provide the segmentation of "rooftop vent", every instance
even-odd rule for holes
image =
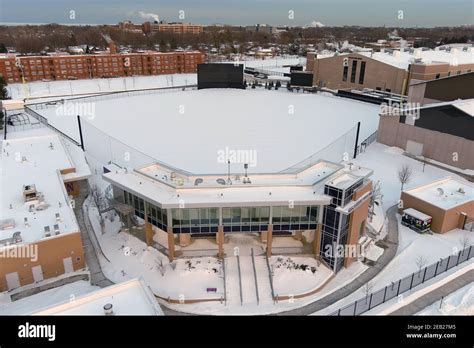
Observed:
[[[203,183],[203,179],[201,178],[197,178],[196,180],[195,178],[194,185],[197,186],[202,183]]]
[[[111,315],[115,314],[113,312],[113,305],[110,303],[108,303],[103,306],[105,316],[106,315]]]
[[[437,190],[440,196],[444,195],[444,190],[441,188],[437,188]]]
[[[226,183],[227,182],[223,179],[221,178],[217,178],[219,179],[216,179],[216,182],[221,185],[225,185]]]
[[[457,192],[461,194],[465,194],[466,193],[464,189],[465,188],[459,187],[457,191]]]

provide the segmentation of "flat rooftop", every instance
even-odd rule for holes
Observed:
[[[101,146],[108,141],[101,131],[150,156],[150,160],[142,165],[153,163],[151,159],[194,174],[225,174],[228,170],[227,158],[231,159],[231,173],[244,173],[244,163],[249,162],[248,173],[272,173],[282,171],[310,157],[356,127],[357,122],[361,121],[361,133],[358,140],[362,141],[378,129],[379,106],[338,97],[319,94],[292,93],[283,88],[277,91],[259,90],[213,89],[165,92],[146,95],[105,97],[76,100],[76,104],[89,103],[94,106],[94,118],[84,117],[83,127],[85,146]],[[47,118],[50,123],[75,139],[79,140],[76,114],[70,116],[58,115],[57,106],[35,110]],[[341,147],[331,153],[342,158],[344,152],[354,148],[355,130],[353,136],[337,143]],[[122,147],[112,148],[114,158],[122,159],[127,148]],[[106,157],[110,146],[103,146],[100,150]],[[326,160],[336,160],[322,156]]]
[[[139,196],[163,208],[178,208],[184,203],[186,207],[202,207],[217,206],[215,207],[286,205],[291,201],[298,205],[328,205],[332,198],[323,194],[323,188],[325,183],[338,177],[347,175],[355,180],[369,177],[372,173],[371,169],[321,161],[295,174],[268,174],[264,175],[254,174],[248,175],[252,183],[245,184],[241,181],[232,181],[232,184],[216,184],[213,176],[205,177],[200,185],[194,185],[192,180],[184,175],[180,175],[184,183],[180,186],[147,174],[139,170],[131,170],[116,168],[107,173],[103,174],[103,179],[115,186]],[[231,180],[235,180],[232,175]]]
[[[468,50],[463,50],[463,48],[453,48],[449,51],[437,48],[435,49],[422,50],[421,48],[416,48],[410,51],[410,49],[398,50],[393,50],[393,52],[386,50],[378,52],[356,52],[371,58],[402,69],[408,69],[409,64],[414,63],[415,59],[421,59],[421,62],[416,64],[444,64],[448,63],[450,65],[474,64],[474,47],[466,45]]]
[[[51,232],[51,238],[55,238],[54,227],[55,223],[59,225],[60,234],[75,232],[79,230],[73,211],[69,205],[69,200],[64,182],[86,179],[90,175],[90,171],[79,149],[68,150],[71,145],[64,143],[55,133],[21,138],[8,139],[1,144],[2,150],[0,164],[0,225],[4,225],[0,230],[0,241],[5,241],[12,237],[13,233],[20,232],[23,243],[35,242],[44,238],[44,227],[49,225]],[[39,197],[26,203],[23,194],[23,185],[34,185]],[[30,205],[34,204],[35,208],[30,211]],[[59,213],[59,222],[55,217]],[[28,225],[23,221],[27,217]]]
[[[133,279],[126,282],[113,285],[70,300],[39,311],[33,314],[37,315],[105,315],[103,306],[107,304],[112,304],[113,314],[116,315],[164,315],[156,299],[150,289],[146,286],[144,282],[138,279]]]
[[[474,204],[474,186],[466,182],[455,179],[451,177],[447,177],[447,178],[409,190],[403,191],[408,194],[445,210],[451,209],[459,205],[471,202]]]

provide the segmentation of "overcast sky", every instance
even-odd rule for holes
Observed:
[[[184,11],[185,21],[203,24],[217,23],[239,25],[262,23],[277,25],[293,25],[297,26],[308,25],[315,20],[329,26],[355,25],[368,26],[426,27],[473,24],[473,0],[299,0],[0,0],[0,23],[28,23],[111,24],[127,19],[140,23],[144,21],[139,12],[159,14],[161,20],[180,21],[179,11]],[[75,19],[70,19],[70,11],[75,11]],[[294,14],[294,18],[289,18],[289,14]]]

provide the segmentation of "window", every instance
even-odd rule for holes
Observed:
[[[366,63],[364,60],[362,63],[361,61],[361,67],[359,79],[359,84],[363,84],[364,82],[365,73]]]
[[[343,71],[343,76],[342,80],[345,82],[347,81],[348,71],[348,66],[344,66]]]
[[[386,87],[385,91],[390,93],[391,91],[391,89],[387,88]]]
[[[356,74],[357,70],[357,63],[358,63],[355,59],[352,63],[351,78],[350,82],[353,83],[355,83]]]
[[[440,78],[440,74],[439,73],[437,74],[436,75],[435,79],[439,79]]]

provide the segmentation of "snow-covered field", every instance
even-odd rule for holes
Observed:
[[[438,301],[429,306],[423,310],[417,313],[417,315],[474,315],[474,284],[470,284],[461,288],[455,292],[445,297],[442,301]]]
[[[227,162],[218,160],[218,153],[228,151],[245,151],[252,154],[254,160],[249,164],[249,172],[271,172],[283,170],[305,159],[328,145],[352,129],[352,134],[331,151],[332,158],[323,159],[337,161],[342,159],[345,151],[352,151],[355,138],[355,126],[361,121],[361,142],[378,128],[378,106],[342,98],[317,94],[292,93],[283,88],[277,91],[259,90],[211,89],[205,90],[180,91],[120,98],[116,97],[97,100],[82,99],[73,109],[89,107],[92,114],[84,118],[83,131],[86,151],[97,144],[107,143],[108,139],[91,127],[88,122],[108,134],[158,160],[175,167],[197,173],[227,173]],[[82,112],[65,112],[63,104],[36,111],[46,117],[51,124],[78,141],[79,137],[76,115]],[[108,151],[122,159],[124,150],[111,145],[101,148],[101,154]]]

